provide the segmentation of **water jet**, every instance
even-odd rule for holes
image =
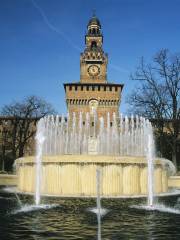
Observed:
[[[36,140],[37,138],[38,149],[36,157],[24,157],[16,160],[18,176],[18,190],[27,193],[36,193],[35,196],[39,198],[36,204],[39,204],[40,193],[43,195],[48,195],[64,197],[96,197],[96,173],[97,169],[101,168],[101,187],[102,185],[101,197],[122,197],[120,196],[130,197],[140,195],[148,195],[148,204],[153,206],[153,194],[167,193],[168,189],[168,175],[171,170],[167,167],[168,161],[158,158],[154,159],[152,127],[149,121],[141,117],[136,116],[129,118],[125,116],[116,117],[114,112],[114,120],[111,125],[110,120],[107,113],[107,119],[96,117],[96,123],[93,127],[89,123],[89,113],[82,113],[79,115],[73,115],[73,119],[67,117],[55,116],[49,116],[41,119],[38,125]]]

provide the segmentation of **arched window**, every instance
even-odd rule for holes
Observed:
[[[96,29],[93,28],[92,30],[92,34],[96,34]]]
[[[93,99],[89,101],[90,113],[92,115],[96,112],[98,105],[98,100],[94,99]]]
[[[91,46],[92,50],[93,49],[97,47],[97,43],[94,41],[92,41]]]

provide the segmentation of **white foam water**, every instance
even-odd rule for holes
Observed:
[[[102,216],[106,215],[109,211],[108,209],[102,208],[100,210],[97,208],[89,208],[88,210],[98,215],[100,212],[101,217]]]
[[[17,187],[4,187],[2,190],[5,192],[12,193],[17,192]]]
[[[155,211],[167,213],[178,214],[180,214],[180,209],[175,208],[166,206],[163,204],[154,204],[153,206],[145,205],[135,205],[131,206],[131,208],[142,209],[148,211]]]
[[[54,208],[58,206],[58,204],[40,204],[38,205],[24,205],[19,209],[13,211],[12,214],[24,213],[28,212],[37,211],[44,209],[49,209]]]
[[[7,200],[13,200],[13,201],[15,200],[9,197],[0,196],[0,199]]]

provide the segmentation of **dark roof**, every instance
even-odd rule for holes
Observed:
[[[99,20],[94,14],[89,21],[88,25],[99,25],[97,26],[101,27],[101,25]]]
[[[65,89],[66,86],[116,86],[121,87],[122,90],[124,86],[124,84],[109,83],[85,83],[76,82],[72,83],[65,83],[63,84]]]

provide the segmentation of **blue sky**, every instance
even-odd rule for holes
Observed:
[[[180,0],[75,0],[0,0],[0,84],[1,88],[0,99],[0,107],[13,101],[22,99],[28,95],[36,95],[45,99],[53,105],[59,113],[66,113],[65,97],[62,83],[67,82],[79,81],[80,69],[80,54],[84,49],[84,37],[88,21],[92,14],[93,8],[101,22],[104,38],[104,50],[109,54],[108,77],[109,81],[119,83],[124,83],[125,85],[122,96],[122,102],[120,110],[125,113],[127,109],[125,102],[127,96],[135,86],[135,83],[130,80],[130,74],[135,70],[142,55],[149,61],[154,54],[162,48],[168,48],[173,53],[180,52]]]

